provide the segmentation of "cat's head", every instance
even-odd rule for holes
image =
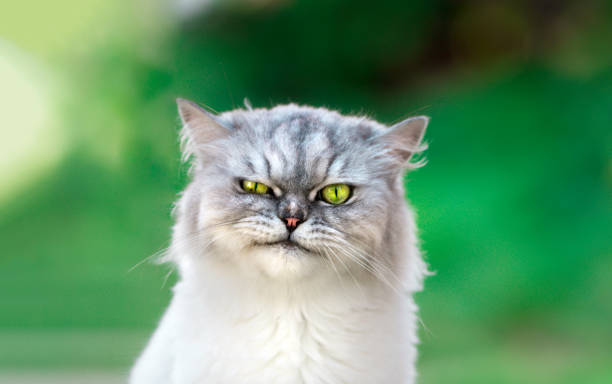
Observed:
[[[194,257],[214,257],[243,269],[273,277],[306,277],[318,273],[347,273],[352,270],[386,268],[384,258],[403,232],[405,207],[401,177],[413,154],[422,150],[421,141],[429,118],[420,116],[408,119],[389,128],[365,117],[343,116],[334,111],[294,105],[284,105],[269,109],[239,109],[215,116],[191,102],[179,99],[178,106],[183,125],[185,157],[191,159],[193,180],[181,201],[175,234],[175,243],[188,243]]]

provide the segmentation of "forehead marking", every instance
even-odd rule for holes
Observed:
[[[295,141],[297,144],[297,155],[296,162],[294,165],[295,176],[296,182],[302,185],[307,181],[306,160],[306,148],[308,132],[312,127],[309,120],[303,117],[298,117],[293,122],[293,128],[295,131]]]
[[[265,151],[264,150],[263,157],[265,165],[265,171],[267,176],[270,177],[271,177],[270,161],[269,161]]]
[[[351,159],[357,160],[364,156],[358,153],[357,147],[363,148],[358,144],[372,134],[373,129],[360,119],[355,121],[340,121],[332,116],[313,116],[302,113],[284,113],[283,116],[275,116],[268,119],[263,118],[255,124],[255,119],[249,121],[253,126],[254,131],[246,136],[252,146],[252,155],[247,157],[243,167],[254,168],[256,173],[266,176],[284,190],[304,191],[322,183],[327,178],[338,178],[348,174],[344,168]]]
[[[308,155],[305,162],[305,167],[310,173],[310,184],[320,184],[326,176],[329,165],[336,156],[334,150],[330,146],[329,140],[326,134],[319,129],[311,134],[310,138],[305,146],[305,150]]]

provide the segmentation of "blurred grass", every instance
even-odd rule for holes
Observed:
[[[140,262],[169,244],[172,203],[186,182],[186,168],[179,163],[175,96],[191,97],[218,110],[232,109],[246,95],[255,106],[268,106],[291,100],[369,114],[387,123],[415,113],[430,115],[428,166],[407,176],[407,196],[416,207],[427,260],[437,274],[426,281],[426,290],[418,295],[423,323],[420,368],[422,383],[606,383],[612,381],[612,329],[612,224],[612,72],[608,55],[600,49],[608,34],[606,12],[564,10],[571,39],[551,50],[521,51],[520,36],[540,37],[528,28],[541,28],[510,3],[491,8],[436,2],[432,5],[384,2],[367,24],[334,24],[346,4],[341,0],[323,9],[318,2],[297,4],[263,12],[215,10],[210,16],[174,25],[153,12],[148,20],[125,26],[131,10],[118,3],[105,10],[100,36],[62,35],[63,43],[49,48],[29,32],[22,37],[12,29],[4,35],[49,67],[64,91],[56,114],[69,143],[61,161],[11,198],[0,203],[0,269],[0,371],[91,370],[126,371],[151,332],[170,297],[169,289],[177,277],[166,267]],[[479,34],[478,23],[492,29],[490,41],[467,50],[465,43]],[[391,25],[383,37],[356,38],[385,23]],[[321,28],[307,29],[300,26],[322,12]],[[419,21],[406,26],[401,23],[407,13]],[[505,50],[493,45],[497,36],[505,42]],[[365,8],[355,7],[350,9],[358,19]],[[86,49],[74,49],[84,41],[93,43]],[[570,65],[569,56],[581,65]],[[164,26],[154,29],[156,19]]]
[[[12,371],[25,371],[29,370],[54,372],[71,371],[83,372],[107,370],[113,372],[122,371],[127,372],[127,368],[136,354],[140,352],[148,336],[144,332],[119,330],[90,330],[71,329],[67,330],[36,330],[1,332],[0,337],[3,347],[0,351],[1,369]]]

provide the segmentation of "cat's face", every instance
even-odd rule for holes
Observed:
[[[188,150],[195,155],[194,181],[188,191],[193,204],[183,220],[191,220],[195,238],[204,254],[208,252],[248,270],[256,270],[273,277],[304,276],[324,271],[341,274],[359,268],[374,268],[377,256],[392,232],[393,217],[404,204],[400,176],[409,157],[417,148],[427,121],[423,118],[414,119],[393,131],[366,118],[346,117],[327,110],[293,106],[283,106],[268,110],[239,110],[213,117],[187,101],[178,101],[188,141]]]

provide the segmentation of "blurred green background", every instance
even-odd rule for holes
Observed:
[[[102,1],[4,2],[0,14],[0,284],[0,382],[120,382],[154,328],[168,300],[176,275],[168,267],[140,262],[168,245],[172,203],[186,183],[186,166],[181,164],[177,136],[179,127],[174,101],[177,95],[199,101],[221,112],[241,105],[246,96],[256,108],[292,102],[331,107],[346,113],[366,113],[388,124],[413,114],[430,114],[428,166],[407,176],[408,197],[417,209],[426,258],[436,274],[426,281],[426,290],[418,295],[423,325],[421,330],[420,383],[612,383],[612,5],[606,1],[482,1],[244,0]]]

